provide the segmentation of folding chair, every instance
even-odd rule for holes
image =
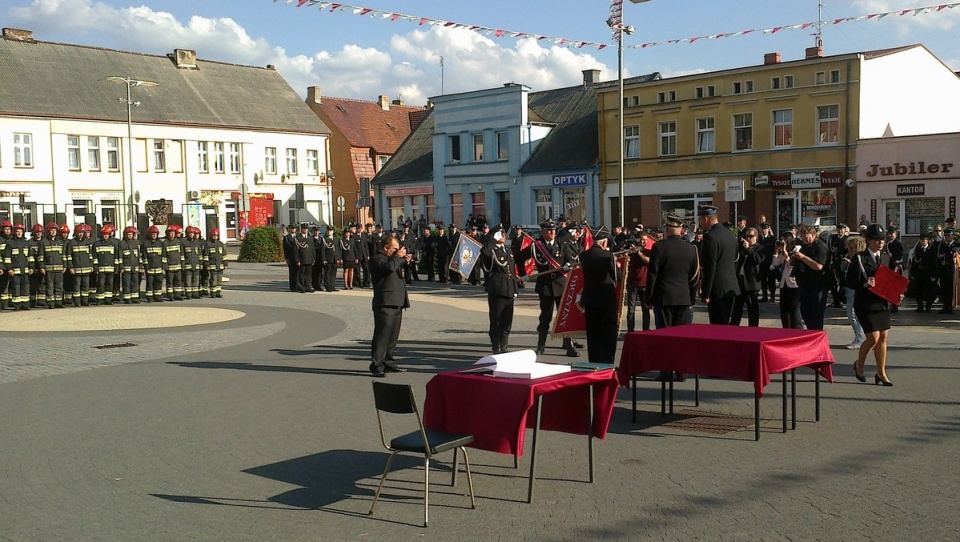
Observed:
[[[374,381],[373,386],[375,403],[382,444],[391,452],[368,514],[372,515],[394,457],[400,452],[406,452],[424,455],[424,528],[428,525],[430,458],[437,454],[453,449],[454,455],[451,486],[455,485],[457,470],[457,449],[463,452],[472,506],[475,510],[476,505],[468,456],[464,446],[474,441],[473,435],[465,434],[451,434],[424,428],[422,420],[411,385],[393,384]],[[388,445],[385,434],[382,412],[397,414],[411,414],[416,417],[419,430],[391,439]]]

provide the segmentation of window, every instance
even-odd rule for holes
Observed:
[[[87,143],[88,165],[90,171],[100,171],[100,148],[99,137],[93,136],[87,136]]]
[[[225,147],[223,142],[213,142],[213,171],[216,173],[225,173],[225,168],[224,155]]]
[[[71,135],[67,135],[68,168],[71,170],[77,171],[81,169],[80,160],[80,155],[79,136]]]
[[[266,174],[277,174],[277,149],[274,147],[265,147],[265,158],[264,169]]]
[[[776,90],[781,88],[781,81],[780,77],[774,77],[772,78],[771,79],[771,89]]]
[[[198,142],[198,171],[202,173],[209,173],[209,142]]]
[[[314,149],[308,149],[306,152],[306,166],[308,175],[319,175],[319,154],[318,150]]]
[[[784,88],[793,88],[794,86],[794,76],[792,75],[787,75],[785,76],[784,77]]]
[[[628,107],[629,105],[629,99],[628,97],[624,97],[623,100],[623,105],[624,107]]]
[[[119,171],[120,168],[119,163],[120,150],[119,152],[120,139],[115,137],[107,137],[107,166],[110,171]]]
[[[497,147],[497,160],[508,160],[508,147],[507,131],[501,131],[496,133]]]
[[[154,140],[153,146],[154,166],[154,170],[157,172],[161,172],[165,171],[166,167],[164,140]]]
[[[733,94],[741,94],[742,92],[742,83],[740,82],[734,82],[733,85]]]
[[[773,111],[773,147],[784,147],[792,145],[792,130],[793,118],[791,109],[785,110],[777,110]]]
[[[748,93],[755,91],[754,90],[754,85],[752,80],[747,80],[746,82],[745,80],[744,91]]]
[[[659,123],[659,139],[660,143],[659,152],[659,156],[672,156],[676,155],[676,122],[672,121]]]
[[[825,84],[825,72],[820,71],[822,72],[816,72],[815,77],[815,85],[821,85]]]
[[[448,136],[449,148],[449,163],[453,163],[455,164],[460,162],[461,158],[460,139],[459,135]]]
[[[640,104],[640,100],[638,95],[634,95],[636,96],[632,96],[632,105],[635,106],[639,106]]]
[[[752,113],[734,115],[734,133],[735,149],[739,151],[752,149]]]
[[[14,133],[14,167],[33,167],[32,148],[32,134],[24,133]]]
[[[538,224],[551,217],[552,203],[552,191],[549,189],[536,189],[534,192],[536,204],[536,219]]]
[[[483,162],[483,134],[472,134],[473,152],[473,156],[472,158],[474,162]]]
[[[830,73],[830,83],[835,84],[840,83],[840,70],[831,70]]]
[[[818,144],[834,144],[838,142],[839,124],[839,105],[817,106],[818,132]]]
[[[639,126],[635,125],[624,127],[624,159],[635,159],[640,157],[639,140]]]
[[[391,156],[389,155],[377,155],[377,172],[381,171],[385,166],[389,160]]]
[[[696,122],[697,124],[696,132],[697,142],[697,153],[711,153],[715,151],[715,119],[712,117],[698,118]]]
[[[715,95],[715,86],[713,85],[708,85],[706,88],[708,97],[714,97]]]
[[[293,148],[286,148],[286,163],[288,177],[290,175],[298,175],[298,170],[297,149]]]
[[[235,174],[239,174],[241,171],[241,147],[240,143],[230,143],[229,148],[229,161],[230,173]]]
[[[672,102],[675,101],[676,101],[676,92],[674,91],[669,91],[668,94],[668,101]]]
[[[463,207],[463,197],[462,193],[451,193],[450,196],[451,218],[451,223],[457,224],[459,225],[464,224]]]
[[[695,98],[700,99],[704,97],[704,88],[702,87],[696,87],[695,90]]]
[[[666,96],[665,92],[658,92],[657,97],[657,103],[664,103],[666,100]]]

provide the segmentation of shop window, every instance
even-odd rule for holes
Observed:
[[[941,197],[934,197],[930,198],[911,198],[905,200],[905,212],[906,222],[905,235],[917,235],[932,230],[935,225],[942,223],[945,212],[944,199]]]

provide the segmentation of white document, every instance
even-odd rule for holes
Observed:
[[[533,379],[565,373],[571,370],[571,366],[543,363],[538,363],[535,351],[529,349],[513,352],[486,356],[477,361],[475,365],[482,365],[493,370],[493,376],[498,377],[524,379]]]

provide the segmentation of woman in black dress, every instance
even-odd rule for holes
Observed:
[[[358,263],[359,258],[355,240],[350,229],[344,229],[342,238],[337,243],[338,259],[342,262],[344,289],[353,289],[354,269]]]
[[[855,377],[861,382],[866,382],[864,367],[867,354],[873,350],[877,368],[874,378],[875,385],[894,386],[885,373],[887,346],[887,338],[891,323],[891,306],[889,302],[875,294],[870,289],[876,284],[874,276],[881,265],[880,256],[883,251],[886,236],[883,227],[875,223],[868,227],[864,234],[867,241],[867,248],[853,257],[847,269],[845,280],[846,286],[854,290],[854,312],[865,333],[865,341],[861,344],[858,357],[854,365]]]

